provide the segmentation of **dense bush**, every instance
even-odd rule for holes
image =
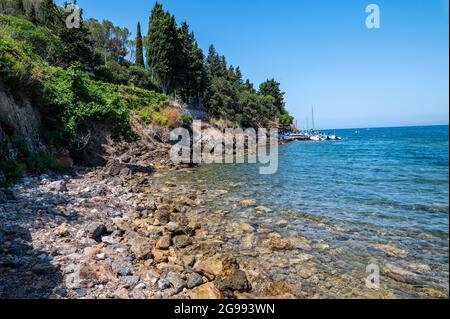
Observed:
[[[16,41],[24,42],[31,47],[32,51],[50,64],[59,65],[63,63],[66,50],[64,44],[59,37],[55,35],[48,29],[46,27],[36,26],[32,23],[22,18],[11,16],[0,15],[0,37],[8,37]]]

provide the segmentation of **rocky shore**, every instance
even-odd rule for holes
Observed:
[[[189,299],[316,298],[448,298],[448,289],[436,284],[430,285],[438,269],[410,258],[412,251],[406,247],[392,245],[390,241],[369,244],[367,250],[355,250],[348,244],[359,230],[328,223],[291,211],[274,211],[243,194],[231,195],[222,182],[214,179],[213,187],[203,180],[205,172],[179,167],[168,167],[164,157],[152,157],[152,164],[141,160],[137,148],[117,149],[127,155],[113,156],[105,167],[94,169],[77,168],[67,175],[53,175],[27,176],[11,187],[0,190],[0,298],[115,299],[157,299],[166,298]],[[382,285],[381,290],[372,290],[365,287],[366,261],[381,265]],[[365,259],[351,263],[355,251]],[[317,234],[328,234],[321,239]]]
[[[194,194],[179,197],[163,196],[161,190],[152,183],[153,171],[115,161],[108,164],[105,168],[93,170],[79,170],[71,175],[26,177],[14,186],[0,191],[0,298],[134,298],[139,299],[162,298],[260,298],[275,297],[284,298],[295,297],[291,289],[281,282],[275,282],[261,276],[255,278],[242,269],[235,255],[223,249],[223,242],[207,235],[201,224],[188,218],[189,212],[202,202]],[[287,244],[274,236],[272,244],[281,249]]]

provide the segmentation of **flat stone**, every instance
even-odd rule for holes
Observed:
[[[252,199],[244,199],[240,201],[239,204],[244,207],[249,207],[256,206],[257,203],[256,200]]]
[[[189,236],[185,235],[180,235],[173,238],[174,246],[179,249],[184,248],[192,244],[192,240]]]
[[[162,250],[167,250],[171,245],[171,240],[170,236],[162,236],[164,237],[160,237],[158,241],[157,240],[156,248]]]
[[[240,225],[240,229],[244,232],[251,233],[255,231],[254,227],[253,227],[250,225],[246,223],[241,223]]]
[[[387,254],[387,255],[392,256],[406,257],[407,255],[407,251],[403,249],[396,247],[392,245],[386,244],[379,244],[372,246],[379,250],[381,250]]]
[[[175,272],[172,271],[167,274],[166,278],[171,284],[177,293],[181,292],[186,286],[186,281],[176,272]]]
[[[418,275],[410,271],[401,268],[391,264],[386,264],[383,268],[383,273],[387,276],[397,281],[408,284],[415,285],[420,284],[420,279]]]
[[[56,181],[49,184],[48,184],[47,188],[51,191],[62,192],[66,192],[67,190],[66,182],[62,180],[60,181]]]
[[[212,282],[210,282],[197,287],[187,292],[187,294],[190,298],[195,300],[202,299],[213,300],[222,299],[223,297],[222,293],[215,286]]]
[[[157,263],[163,263],[168,261],[168,253],[167,251],[157,250],[159,249],[154,249],[152,252],[154,260]]]
[[[179,231],[180,231],[180,225],[176,222],[169,222],[165,227],[168,231],[173,233]]]
[[[203,277],[197,273],[194,272],[187,275],[187,286],[190,290],[191,289],[203,284]]]

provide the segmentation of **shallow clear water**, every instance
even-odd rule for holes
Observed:
[[[448,291],[449,229],[449,174],[448,161],[449,147],[448,126],[337,130],[336,135],[343,137],[343,141],[309,142],[300,141],[280,146],[279,169],[275,175],[259,175],[257,165],[205,165],[198,168],[169,173],[165,178],[171,179],[186,190],[203,190],[207,208],[204,218],[216,209],[229,210],[221,225],[211,229],[233,233],[228,224],[244,221],[256,226],[269,227],[286,237],[300,234],[310,241],[312,245],[326,244],[331,247],[324,251],[315,249],[307,253],[314,256],[314,264],[292,265],[281,271],[280,261],[275,262],[272,258],[287,258],[287,264],[297,253],[281,253],[254,257],[267,264],[267,271],[283,280],[308,287],[309,278],[300,280],[298,273],[306,267],[324,275],[325,279],[312,283],[310,288],[317,294],[328,297],[382,296],[423,297],[414,287],[388,279],[384,280],[383,293],[364,290],[365,266],[372,262],[382,265],[389,263],[407,269],[410,264],[428,264],[432,270],[420,274],[420,287],[438,287]],[[253,198],[261,205],[269,207],[275,211],[265,216],[253,215],[251,209],[242,209],[237,204],[241,198]],[[391,253],[375,248],[376,244],[387,244],[396,247],[406,253]],[[227,244],[240,253],[240,239],[230,234]],[[290,225],[281,227],[275,224],[280,220],[288,220]],[[329,278],[339,276],[339,285]]]

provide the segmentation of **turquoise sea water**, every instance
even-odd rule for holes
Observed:
[[[318,252],[317,257],[320,263],[343,272],[353,269],[364,273],[364,265],[373,260],[381,264],[389,263],[406,268],[411,263],[428,265],[432,269],[422,276],[422,285],[448,287],[449,233],[449,126],[420,127],[337,130],[336,134],[342,137],[343,141],[307,142],[298,141],[279,147],[279,170],[275,175],[258,175],[258,165],[205,165],[195,169],[196,175],[187,170],[175,173],[177,181],[191,189],[203,189],[211,195],[210,210],[229,208],[236,213],[227,216],[228,220],[237,219],[255,224],[274,225],[281,219],[288,219],[289,227],[276,229],[283,235],[301,234],[314,243],[325,243],[338,250],[340,255],[329,258]],[[239,198],[251,198],[275,211],[268,217],[253,216],[249,211],[237,213],[235,204]],[[373,247],[377,245],[392,245],[405,253],[390,253]],[[227,190],[219,201],[213,194],[219,190]],[[329,296],[347,296],[341,289]],[[284,279],[289,281],[290,269]],[[391,292],[397,289],[392,282]],[[399,296],[414,296],[407,293]]]

